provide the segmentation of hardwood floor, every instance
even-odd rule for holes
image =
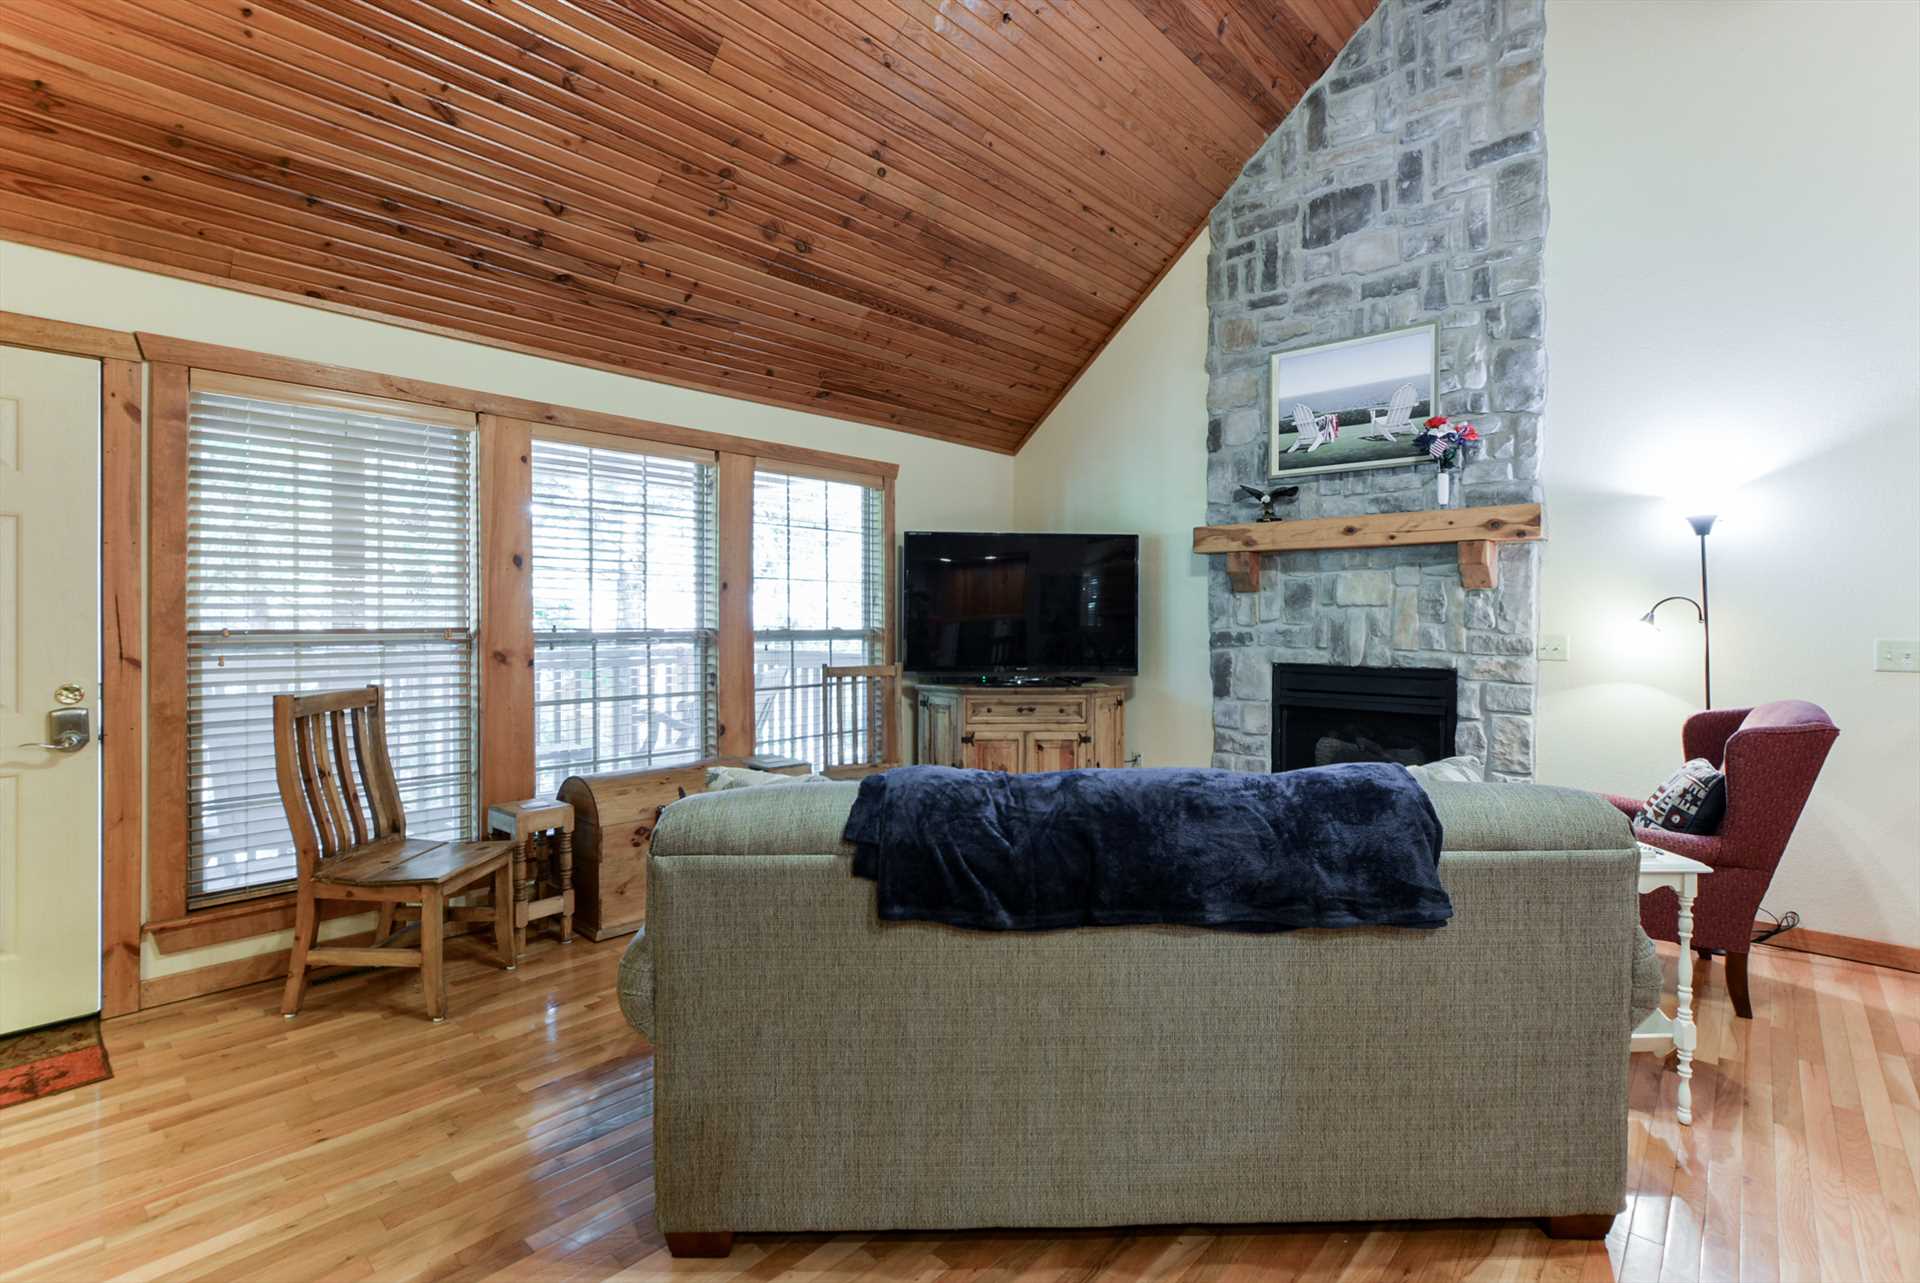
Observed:
[[[1528,1222],[1020,1233],[744,1236],[726,1261],[671,1261],[652,1223],[649,1048],[621,1019],[611,989],[622,940],[559,946],[543,939],[515,974],[495,970],[479,942],[457,942],[449,961],[451,1016],[439,1027],[423,1020],[417,975],[376,972],[316,983],[298,1021],[280,1020],[273,983],[108,1022],[113,1081],[0,1112],[0,1279],[433,1280],[853,1280],[1176,1280],[1203,1283],[1280,1279],[1920,1280],[1920,976],[1780,950],[1756,950],[1752,968],[1756,1020],[1734,1020],[1717,964],[1703,982],[1694,1128],[1672,1123],[1672,1079],[1652,1056],[1635,1057],[1631,1143],[1633,1196],[1604,1243],[1552,1242]]]

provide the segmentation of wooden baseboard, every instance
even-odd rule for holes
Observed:
[[[142,931],[152,939],[159,954],[171,954],[291,929],[294,921],[295,895],[288,893],[195,912],[175,919],[145,923]],[[344,901],[324,901],[317,907],[322,921],[372,912],[368,905]]]
[[[282,949],[141,981],[140,991],[141,1009],[145,1009],[269,980],[284,980],[291,960],[291,949]],[[349,946],[372,943],[372,931],[365,931],[327,940],[328,945]]]
[[[645,926],[645,919],[641,918],[622,923],[617,923],[604,926],[583,924],[577,918],[575,924],[576,933],[596,942],[633,934]]]
[[[291,949],[283,949],[144,980],[140,984],[140,1008],[144,1009],[267,981],[284,981],[291,959]],[[346,948],[372,944],[372,931],[362,931],[324,940],[319,947]],[[490,925],[454,922],[447,924],[446,939],[452,940],[471,933],[490,934]],[[315,968],[311,978],[318,980],[351,968]]]
[[[1801,928],[1795,928],[1767,941],[1763,947],[1785,949],[1864,963],[1912,973],[1920,973],[1920,948]],[[1756,920],[1755,932],[1769,929],[1775,925],[1772,921]]]

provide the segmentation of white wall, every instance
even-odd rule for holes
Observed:
[[[1026,530],[1138,531],[1142,536],[1141,671],[1126,709],[1128,749],[1148,765],[1207,765],[1211,744],[1205,564],[1191,552],[1191,531],[1205,516],[1206,352],[1208,321],[1205,292],[1209,237],[1203,232],[1041,426],[1016,459],[1015,524]]]
[[[437,336],[385,324],[0,241],[0,310],[123,330],[140,330],[306,360],[413,377],[462,387],[899,463],[895,516],[899,528],[997,529],[1012,525],[1013,458],[903,433],[737,400]],[[147,979],[290,946],[291,932],[162,956],[144,944],[142,972]],[[323,923],[323,937],[365,926],[358,918]]]
[[[1541,630],[1570,636],[1571,662],[1542,664],[1538,776],[1545,781],[1643,794],[1679,762],[1679,723],[1700,703],[1699,630],[1684,606],[1668,606],[1658,635],[1631,621],[1661,595],[1697,592],[1697,546],[1679,514],[1700,503],[1728,513],[1710,540],[1715,704],[1733,707],[1786,696],[1810,699],[1828,708],[1842,732],[1765,905],[1798,910],[1808,928],[1920,946],[1920,676],[1871,672],[1873,638],[1920,638],[1920,55],[1920,8],[1909,4],[1723,4],[1556,0],[1548,8],[1546,68],[1552,223],[1546,247],[1551,418],[1544,435],[1548,527]]]

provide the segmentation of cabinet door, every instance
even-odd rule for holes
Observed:
[[[923,765],[960,766],[959,756],[955,750],[957,739],[955,720],[956,706],[953,700],[936,696],[922,696],[917,707],[918,739],[916,761]]]
[[[1074,731],[1036,731],[1025,734],[1025,753],[1028,771],[1037,772],[1060,771],[1082,768],[1088,764],[1087,744],[1083,743],[1081,733]]]
[[[1095,697],[1092,710],[1092,743],[1091,764],[1096,767],[1118,768],[1126,765],[1124,721],[1124,697],[1116,692]]]
[[[1024,752],[1026,736],[1017,731],[992,730],[988,731],[975,731],[963,738],[963,763],[966,768],[1019,773],[1028,768]]]

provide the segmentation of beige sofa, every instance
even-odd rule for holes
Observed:
[[[810,782],[692,797],[668,807],[653,841],[647,929],[622,966],[622,1005],[655,1045],[657,1221],[677,1254],[725,1252],[735,1231],[818,1231],[1499,1217],[1550,1218],[1554,1232],[1599,1235],[1622,1203],[1626,1169],[1628,1056],[1637,919],[1635,848],[1624,816],[1596,795],[1525,785],[1431,784],[1447,836],[1441,871],[1457,915],[1441,930],[1304,931],[1266,937],[1166,927],[991,934],[876,920],[873,883],[852,877],[840,833],[856,786]]]

